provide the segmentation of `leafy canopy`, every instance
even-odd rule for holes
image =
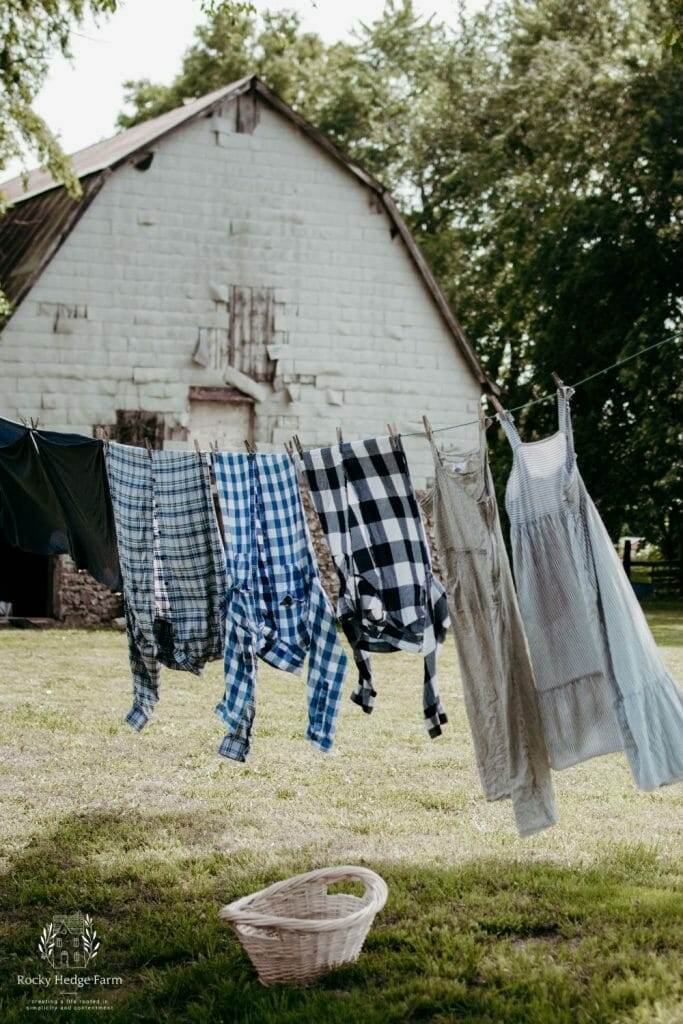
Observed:
[[[11,159],[19,158],[24,162],[28,153],[48,170],[56,181],[63,182],[73,195],[80,194],[80,185],[55,137],[46,124],[32,109],[32,105],[47,76],[50,60],[56,52],[70,57],[70,40],[73,27],[82,22],[86,14],[100,15],[114,12],[117,0],[4,0],[0,6],[0,173]]]
[[[47,76],[50,60],[56,52],[70,57],[70,38],[73,27],[81,22],[88,13],[98,16],[116,10],[117,0],[1,0],[0,5],[0,177],[10,161],[18,158],[25,168],[27,156],[47,170],[56,182],[63,183],[72,196],[80,196],[81,187],[68,158],[44,120],[35,112],[32,105]],[[0,320],[11,312],[11,308],[0,288]],[[7,206],[0,188],[0,217]]]

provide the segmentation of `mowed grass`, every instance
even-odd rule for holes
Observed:
[[[335,751],[321,756],[305,742],[305,680],[260,668],[255,753],[247,766],[224,762],[214,752],[222,732],[212,709],[222,690],[221,666],[213,663],[202,678],[164,672],[161,703],[152,724],[139,736],[121,722],[131,696],[125,636],[102,631],[0,632],[1,694],[0,1021],[225,1022],[244,1024],[401,1024],[429,1021],[444,1024],[683,1024],[683,797],[680,786],[647,795],[636,791],[622,756],[598,759],[555,776],[560,825],[531,840],[518,839],[508,803],[486,804],[481,798],[462,701],[453,640],[449,639],[440,662],[441,689],[451,719],[442,738],[430,742],[421,725],[421,663],[418,657],[394,655],[375,658],[379,702],[369,717],[344,698]],[[221,904],[296,872],[339,863],[367,864],[385,876],[391,893],[357,964],[339,968],[309,988],[262,988],[234,935],[216,917]],[[36,953],[40,931],[57,912],[78,910],[92,914],[102,944],[96,970],[124,978],[120,990],[95,993],[109,1009],[37,1009],[36,994],[17,985],[17,974],[50,974]],[[683,617],[676,607],[651,612],[650,621],[673,677],[683,681]]]

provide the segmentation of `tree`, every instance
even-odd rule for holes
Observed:
[[[29,154],[74,196],[80,195],[80,184],[56,138],[44,121],[33,109],[32,105],[47,76],[49,61],[56,51],[68,57],[71,31],[89,13],[95,15],[111,13],[116,9],[116,0],[4,0],[0,6],[0,174],[11,159],[20,158],[23,162]],[[0,290],[0,318],[10,311]],[[3,193],[0,189],[0,216],[4,211]]]
[[[665,27],[663,38],[663,45],[673,58],[679,61],[683,61],[683,0],[668,0],[669,19]]]
[[[682,327],[681,145],[683,130],[683,67],[662,44],[678,0],[595,0],[570,4],[563,0],[496,0],[483,11],[471,13],[462,5],[453,28],[415,17],[410,0],[389,0],[379,20],[357,26],[352,42],[325,47],[317,37],[301,32],[296,15],[270,14],[261,23],[250,12],[228,24],[214,15],[202,28],[171,88],[130,82],[128,98],[135,108],[128,124],[253,70],[397,193],[413,229],[491,376],[498,380],[511,407],[552,389],[551,370],[571,383]],[[662,545],[666,555],[683,554],[683,450],[680,426],[683,405],[680,348],[672,344],[583,385],[574,398],[576,440],[584,476],[614,537],[626,527]],[[529,438],[553,431],[555,413],[550,402],[520,412],[521,428]],[[500,485],[510,453],[492,431],[493,464]]]
[[[118,123],[124,128],[179,106],[186,99],[198,97],[253,72],[264,75],[275,90],[292,101],[303,103],[311,86],[310,73],[312,67],[318,72],[325,53],[325,47],[317,34],[301,32],[299,16],[293,12],[266,12],[259,22],[250,4],[218,3],[209,18],[195,30],[196,40],[183,57],[181,71],[170,86],[155,85],[146,79],[124,82],[125,102],[134,109],[119,116]]]
[[[567,381],[578,380],[681,327],[682,261],[680,144],[683,133],[683,68],[660,52],[663,12],[650,2],[601,0],[571,6],[553,0],[500,4],[495,11],[462,22],[432,115],[422,122],[425,158],[419,173],[431,184],[410,217],[462,318],[512,406],[551,389],[552,369]],[[581,387],[575,397],[576,438],[583,473],[613,536],[626,527],[661,544],[667,556],[683,555],[683,469],[680,424],[682,382],[680,348],[671,345]],[[544,403],[521,414],[524,432],[534,437],[554,429],[553,405]]]
[[[23,161],[29,153],[59,182],[64,183],[75,196],[80,192],[80,186],[57,140],[43,120],[32,110],[32,105],[47,76],[50,58],[57,52],[70,57],[70,40],[73,27],[81,23],[87,14],[98,15],[112,13],[116,8],[118,0],[3,0],[0,10],[0,173],[14,157]]]

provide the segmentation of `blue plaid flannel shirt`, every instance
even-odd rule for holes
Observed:
[[[299,493],[296,469],[288,455],[276,453],[251,455],[232,452],[214,454],[213,462],[224,529],[228,584],[225,660],[225,694],[215,709],[226,727],[226,735],[219,748],[220,755],[243,762],[250,752],[256,695],[257,657],[274,667],[299,674],[309,653],[307,692],[308,708],[307,738],[324,751],[332,746],[347,660],[338,638],[333,611],[322,587]]]

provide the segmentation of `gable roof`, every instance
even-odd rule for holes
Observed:
[[[177,129],[197,119],[210,115],[224,103],[249,93],[259,96],[268,106],[279,112],[377,196],[392,225],[392,232],[399,235],[466,362],[483,388],[497,393],[499,389],[486,375],[422,253],[404,221],[392,196],[379,181],[344,154],[339,148],[276,95],[257,75],[250,75],[162,115],[136,125],[106,140],[94,144],[71,156],[72,163],[83,189],[83,196],[76,201],[42,169],[31,171],[25,186],[21,176],[0,185],[12,204],[4,217],[0,218],[0,280],[8,297],[16,308],[97,194],[109,175],[122,164],[142,159],[152,146]]]

